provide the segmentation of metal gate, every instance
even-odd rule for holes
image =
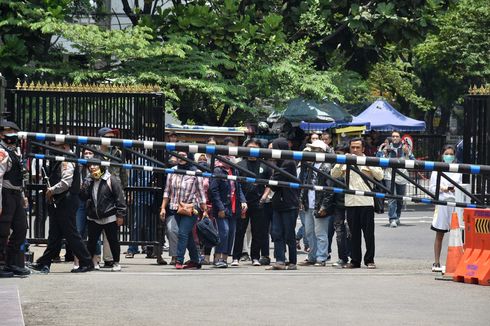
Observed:
[[[474,88],[470,90],[470,95],[465,97],[464,106],[464,127],[463,154],[464,162],[482,165],[490,165],[490,88],[482,87],[478,89]],[[490,204],[490,177],[487,175],[473,175],[465,177],[464,183],[471,183],[472,193],[476,194],[486,205]]]
[[[160,141],[164,139],[164,98],[158,87],[150,86],[138,86],[43,84],[38,83],[22,84],[18,83],[17,89],[6,91],[7,107],[6,118],[15,121],[22,130],[91,136],[95,136],[99,128],[108,127],[120,130],[120,138]],[[157,241],[162,231],[158,216],[163,182],[161,175],[156,176],[147,171],[127,171],[127,185],[125,189],[128,207],[128,218],[120,233],[123,244],[142,244]],[[28,237],[30,242],[45,242],[47,237],[45,226],[47,214],[44,192],[47,186],[43,183],[41,167],[47,164],[47,160],[26,160],[26,164],[29,175],[26,187],[30,205],[28,209],[29,230]],[[138,151],[123,148],[123,156],[121,162],[130,162],[147,165],[155,164],[145,156],[163,158],[163,151],[142,149]],[[44,152],[48,147],[44,143],[23,143],[23,153]],[[74,147],[74,153],[77,158],[85,146],[78,145]]]

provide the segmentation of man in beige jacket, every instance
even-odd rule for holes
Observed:
[[[346,268],[360,268],[362,256],[361,247],[361,231],[363,233],[366,245],[366,252],[364,256],[364,263],[368,268],[373,269],[377,268],[374,262],[375,250],[374,221],[374,200],[372,197],[352,195],[345,194],[345,204],[348,224],[352,235],[351,244],[351,262],[343,267]],[[349,173],[349,189],[361,191],[371,191],[370,187],[366,183],[360,175],[347,169],[347,166],[343,164],[336,164],[332,169],[331,173],[332,177],[337,178]],[[350,155],[364,156],[364,141],[360,138],[352,138],[349,143]],[[384,175],[381,167],[359,166],[360,171],[366,175],[374,178],[378,180],[382,180]]]

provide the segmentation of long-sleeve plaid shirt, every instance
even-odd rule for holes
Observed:
[[[168,174],[164,194],[164,198],[169,198],[169,208],[172,210],[177,210],[179,202],[187,203],[202,204],[206,204],[206,197],[202,178],[188,175]]]

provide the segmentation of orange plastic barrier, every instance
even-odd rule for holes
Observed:
[[[465,249],[464,254],[453,275],[453,280],[455,281],[490,286],[490,209],[474,209],[466,208],[463,215],[465,223]]]

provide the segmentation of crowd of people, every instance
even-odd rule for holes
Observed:
[[[302,188],[271,186],[255,183],[241,183],[232,178],[205,178],[192,174],[169,173],[166,178],[159,216],[165,228],[171,265],[178,269],[200,269],[204,265],[222,268],[238,266],[249,259],[253,266],[264,266],[271,270],[295,270],[299,266],[326,266],[330,261],[334,267],[347,269],[358,268],[363,264],[369,269],[375,269],[375,203],[372,197],[360,196]],[[124,189],[130,177],[124,169],[91,164],[82,167],[69,162],[54,162],[50,167],[49,180],[46,196],[49,212],[49,229],[48,244],[44,254],[29,268],[49,274],[51,264],[59,254],[64,238],[75,257],[72,273],[86,272],[103,267],[121,272],[119,233],[128,212]],[[228,156],[217,157],[213,154],[180,152],[166,157],[168,165],[175,169],[190,171],[212,171],[215,175],[230,176],[244,175],[244,171],[259,179],[292,182],[321,186],[347,185],[350,190],[373,191],[373,181],[383,182],[398,195],[405,195],[407,181],[389,168],[359,166],[357,170],[343,164],[275,159],[263,160],[255,157],[239,158]],[[1,222],[0,273],[7,278],[10,274],[27,275],[29,271],[20,260],[21,247],[24,243],[27,223],[23,208],[24,199],[19,182],[20,163],[15,160],[19,156],[9,148],[9,132],[16,132],[15,128],[4,127],[1,132],[0,175],[3,179]],[[347,143],[333,146],[330,133],[311,134],[302,147],[303,151],[364,156],[413,159],[412,148],[402,141],[399,132],[395,131],[378,147],[371,136],[351,138]],[[452,206],[436,206],[432,228],[436,233],[433,270],[439,270],[441,245],[444,234],[449,229]],[[205,245],[196,233],[196,225],[202,218],[210,218],[220,239],[216,245]],[[291,150],[291,141],[280,136],[266,145],[261,139],[249,138],[241,145],[253,148],[266,147],[279,150]],[[121,151],[116,147],[100,146],[95,153],[89,149],[83,150],[83,158],[110,160],[121,157]],[[402,201],[389,199],[389,223],[392,228],[399,226]],[[454,187],[450,181],[443,180],[440,189],[440,200],[454,200]],[[442,159],[448,163],[455,162],[455,149],[451,145],[443,148]],[[97,134],[102,137],[117,137],[117,130],[102,127]],[[50,143],[62,153],[71,153],[70,145],[59,142]],[[301,238],[307,255],[305,260],[297,262]],[[138,251],[138,245],[128,247],[125,258],[133,258]],[[332,242],[335,235],[337,246],[337,260],[332,262]],[[238,146],[232,138],[225,138],[222,145]],[[456,182],[461,182],[461,174],[453,173],[449,177]],[[432,192],[436,185],[436,175],[432,175],[430,185]],[[171,134],[170,142],[178,142],[177,135]],[[138,225],[129,225],[132,236]],[[158,264],[168,264],[160,255]],[[212,136],[207,144],[218,144]],[[296,231],[298,216],[301,220],[301,227]],[[365,243],[365,252],[362,256],[362,237]],[[15,208],[10,208],[12,197],[15,201]],[[142,223],[143,219],[137,218],[133,223]],[[272,255],[270,240],[275,244]],[[12,228],[13,234],[5,233]]]

